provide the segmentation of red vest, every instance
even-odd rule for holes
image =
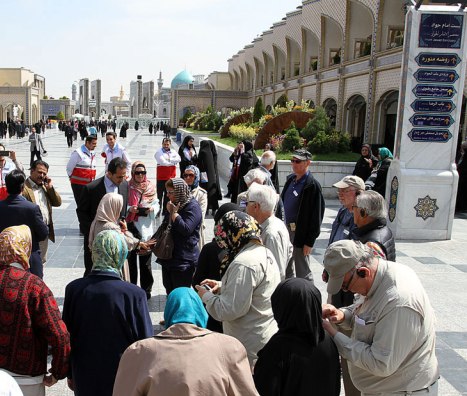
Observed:
[[[95,179],[96,175],[96,166],[95,155],[93,154],[90,156],[82,151],[79,147],[76,151],[79,155],[81,159],[76,165],[70,177],[70,180],[72,184],[86,185]]]

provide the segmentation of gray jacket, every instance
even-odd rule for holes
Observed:
[[[30,151],[45,151],[45,149],[42,140],[41,135],[37,133],[31,133],[28,139],[30,143]]]

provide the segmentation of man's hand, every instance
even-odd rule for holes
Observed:
[[[49,375],[44,376],[43,383],[45,386],[50,387],[57,383],[58,380],[51,374]]]
[[[197,291],[200,298],[204,297],[202,296],[208,291],[201,285],[207,285],[211,288],[210,292],[216,294],[219,290],[219,286],[218,281],[214,280],[207,279],[202,281],[200,285],[196,285],[195,288]]]
[[[326,320],[326,319],[330,321],[329,322],[337,324],[343,322],[344,318],[345,318],[344,313],[342,310],[338,309],[332,305],[330,304],[323,304],[322,307],[322,318]]]
[[[15,151],[10,150],[10,152],[9,156],[12,161],[16,161],[16,155]]]
[[[303,248],[303,255],[306,256],[311,254],[312,252],[313,247],[307,246],[309,245],[304,245]]]

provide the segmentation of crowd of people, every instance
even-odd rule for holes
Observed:
[[[370,146],[364,145],[353,175],[346,176],[334,185],[342,206],[333,222],[322,275],[328,294],[324,299],[315,285],[311,256],[322,226],[325,204],[320,184],[311,174],[312,154],[305,149],[294,150],[290,160],[292,172],[279,192],[275,152],[266,149],[259,159],[249,141],[239,142],[231,157],[232,169],[227,193],[232,201],[222,206],[216,147],[211,140],[203,140],[197,150],[194,137],[187,135],[177,151],[168,136],[154,155],[157,166],[154,181],[141,160],[132,161],[114,131],[105,131],[106,144],[100,153],[105,165],[105,175],[96,179],[97,127],[71,155],[66,169],[77,207],[76,211],[83,240],[85,273],[66,287],[62,316],[52,293],[42,280],[47,248],[43,241],[54,240],[52,207],[61,206],[61,199],[54,187],[47,163],[41,159],[32,160],[29,178],[13,152],[0,159],[4,199],[0,203],[0,341],[0,372],[12,376],[25,395],[44,395],[44,389],[67,377],[68,385],[77,395],[93,396],[122,395],[308,395],[339,396],[342,373],[346,395],[437,394],[438,366],[435,354],[435,316],[419,277],[409,267],[396,262],[395,240],[386,224],[387,206],[379,180],[392,156],[388,149],[379,149],[379,159],[372,157]],[[164,239],[166,255],[155,258],[162,268],[162,280],[167,296],[162,323],[166,329],[155,336],[148,307],[154,281],[151,266],[152,253]],[[206,241],[203,231],[209,211],[215,222],[213,241]],[[53,356],[50,370],[46,372],[48,352]],[[63,124],[65,134],[71,123]]]

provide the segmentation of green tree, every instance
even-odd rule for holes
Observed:
[[[330,130],[330,120],[325,111],[323,107],[317,107],[315,109],[314,116],[306,125],[302,130],[302,136],[309,142],[313,140],[316,136],[318,132],[322,131],[324,133],[328,133]]]
[[[287,152],[292,151],[299,148],[301,145],[301,139],[298,131],[295,126],[295,124],[293,121],[290,127],[287,131],[286,131],[284,139],[282,143],[282,151]]]
[[[48,99],[48,97],[49,96],[45,95],[44,94],[43,99],[47,100],[45,99]]]
[[[63,96],[58,99],[64,100],[68,100],[69,98],[65,96]]]
[[[57,114],[57,120],[64,120],[65,118],[65,116],[63,112],[61,111],[60,110]]]
[[[275,104],[275,106],[284,107],[286,107],[286,103],[288,102],[288,99],[286,94],[282,94],[278,99]]]
[[[265,113],[265,111],[262,99],[263,98],[259,97],[256,102],[253,113],[253,122],[258,122]]]

